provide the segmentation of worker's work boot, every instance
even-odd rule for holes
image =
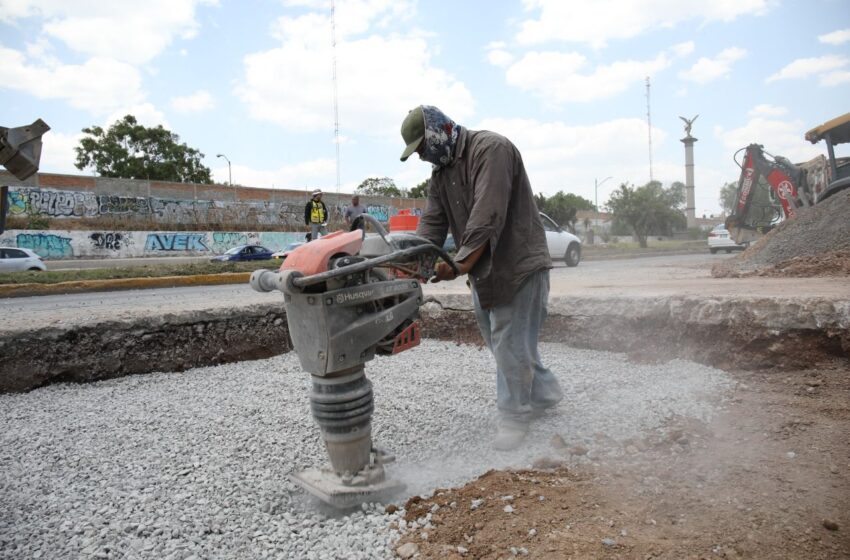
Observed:
[[[520,446],[524,439],[528,431],[528,424],[524,423],[501,420],[498,426],[496,435],[493,444],[494,449],[505,451],[514,449]]]

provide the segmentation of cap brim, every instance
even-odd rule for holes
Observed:
[[[415,152],[419,145],[423,141],[424,136],[418,138],[409,144],[408,144],[406,148],[402,154],[400,160],[404,162]]]

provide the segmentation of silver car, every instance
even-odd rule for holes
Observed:
[[[0,273],[24,271],[45,271],[47,268],[41,257],[29,249],[8,247],[0,247]]]

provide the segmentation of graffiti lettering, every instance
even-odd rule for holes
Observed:
[[[248,239],[247,234],[235,232],[214,232],[212,235],[212,250],[215,252],[223,252],[235,246],[246,244],[248,243]]]
[[[371,204],[367,206],[367,213],[375,218],[380,221],[385,222],[389,220],[390,212],[389,207],[382,205],[375,205]]]
[[[145,247],[145,251],[184,251],[205,252],[210,251],[206,244],[206,238],[205,234],[191,233],[177,233],[175,234],[148,234]]]
[[[98,249],[120,250],[123,237],[121,233],[113,233],[95,232],[90,235],[90,238],[94,247]]]
[[[17,235],[16,239],[17,247],[27,248],[32,250],[42,257],[47,258],[65,258],[72,257],[73,253],[71,245],[71,239],[67,237],[62,237],[52,234],[22,234]]]
[[[78,217],[88,215],[88,206],[85,193],[81,193],[62,191],[53,191],[31,190],[29,193],[29,213],[38,214],[54,217]]]
[[[126,214],[137,214],[146,215],[150,213],[150,209],[147,198],[128,197],[104,195],[97,196],[98,210],[100,214],[115,214],[119,215]]]

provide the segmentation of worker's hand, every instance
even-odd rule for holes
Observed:
[[[449,264],[444,262],[440,262],[435,265],[434,276],[430,280],[433,284],[443,280],[447,281],[452,280],[456,278],[456,274]]]
[[[435,274],[433,278],[431,278],[431,282],[434,283],[444,280],[453,280],[458,277],[469,273],[471,269],[471,264],[468,261],[464,262],[456,262],[455,264],[459,274],[456,274],[450,265],[445,262],[440,262],[435,265]]]

